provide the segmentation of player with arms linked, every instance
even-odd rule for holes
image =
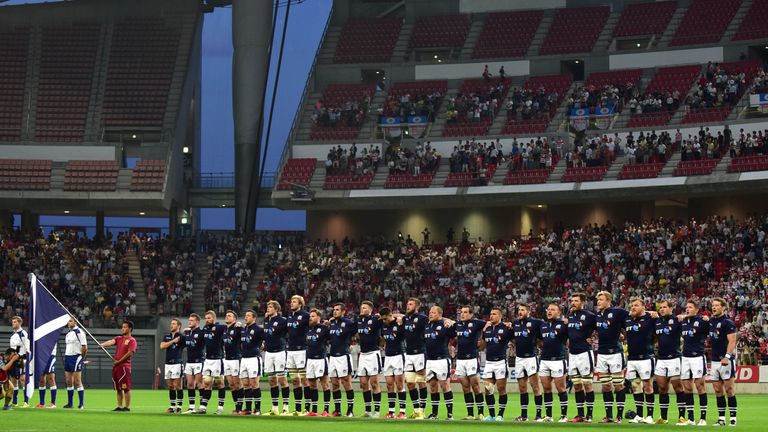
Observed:
[[[734,385],[736,373],[736,348],[738,335],[735,323],[725,315],[728,308],[727,302],[723,298],[717,297],[712,299],[712,315],[710,321],[709,343],[711,348],[711,376],[716,397],[718,412],[718,419],[717,426],[726,426],[726,405],[729,409],[729,426],[736,426],[737,402],[734,389]]]

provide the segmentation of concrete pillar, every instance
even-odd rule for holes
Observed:
[[[104,211],[96,211],[96,230],[95,235],[96,239],[100,240],[105,237],[104,217]]]
[[[259,187],[258,172],[260,167],[261,139],[260,120],[262,116],[264,96],[268,74],[268,66],[272,28],[273,1],[234,0],[232,7],[233,67],[233,108],[235,143],[235,226],[249,232],[255,229],[257,203],[256,194]]]
[[[36,232],[39,228],[39,214],[33,213],[25,209],[22,213],[21,223],[23,231],[29,233]]]
[[[9,230],[13,228],[13,214],[8,210],[0,210],[0,231]]]
[[[178,207],[174,202],[171,206],[169,212],[169,221],[168,225],[169,229],[169,236],[172,238],[176,238],[177,236],[178,219],[179,219],[178,211]]]

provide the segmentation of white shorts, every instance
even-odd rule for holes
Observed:
[[[240,378],[259,378],[262,374],[262,358],[259,356],[256,357],[242,358],[240,364]]]
[[[713,381],[727,381],[736,376],[735,372],[735,359],[732,359],[727,366],[723,366],[719,361],[711,361],[710,378]]]
[[[240,366],[241,360],[226,360],[226,358],[223,362],[223,376],[232,376],[239,377]]]
[[[306,353],[305,349],[300,351],[287,351],[287,355],[286,368],[290,370],[291,369],[305,369],[306,365]]]
[[[644,359],[642,360],[629,360],[627,363],[626,379],[632,380],[636,378],[643,380],[650,380],[654,373],[655,359]]]
[[[417,372],[421,371],[425,369],[426,362],[426,358],[424,353],[418,354],[405,354],[405,372]]]
[[[597,354],[597,360],[595,370],[598,374],[615,374],[622,373],[625,367],[623,353],[615,353],[613,354]]]
[[[483,369],[482,378],[489,380],[495,380],[506,379],[509,374],[507,362],[506,360],[499,360],[497,361],[486,361],[485,365]]]
[[[353,370],[352,366],[351,357],[349,354],[341,356],[333,356],[329,357],[329,373],[330,377],[345,377],[351,374]]]
[[[320,378],[328,374],[328,361],[324,358],[322,359],[306,359],[306,379],[315,379]]]
[[[455,373],[456,377],[469,377],[477,375],[479,371],[479,359],[457,359]]]
[[[527,358],[515,357],[515,375],[517,379],[526,378],[537,374],[539,370],[539,363],[537,357],[525,357]]]
[[[164,379],[168,380],[171,379],[177,379],[181,378],[182,370],[182,364],[165,364],[164,371]]]
[[[427,360],[425,370],[425,380],[429,381],[434,378],[439,381],[443,381],[448,379],[450,375],[450,359],[443,359],[441,360]]]
[[[403,375],[404,371],[405,357],[403,353],[399,355],[389,356],[385,356],[384,360],[383,375],[386,376],[396,376]]]
[[[286,369],[287,355],[287,351],[283,351],[279,352],[266,352],[264,355],[264,373],[269,374],[276,375],[285,374]]]
[[[568,359],[568,375],[572,377],[579,377],[592,379],[594,368],[593,355],[592,351],[588,351],[578,354],[569,354]]]
[[[203,370],[202,372],[204,376],[218,377],[222,376],[223,368],[223,359],[212,359],[214,360],[205,359],[203,366]]]
[[[363,376],[368,377],[378,375],[381,371],[382,367],[381,354],[379,351],[372,351],[374,352],[363,353],[359,353],[357,374],[359,378]]]
[[[184,374],[187,375],[198,375],[202,373],[202,368],[203,364],[201,363],[186,363],[184,367]]]
[[[673,377],[679,377],[681,372],[681,358],[675,358],[671,359],[658,359],[656,362],[654,374],[658,376],[670,378]]]
[[[707,370],[706,363],[706,359],[704,356],[692,357],[687,357],[683,356],[681,360],[681,371],[680,376],[683,380],[700,378],[706,375]]]
[[[565,375],[568,370],[568,366],[566,360],[541,360],[538,375],[544,377],[559,378]]]

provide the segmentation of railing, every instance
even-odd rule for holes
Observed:
[[[315,53],[313,57],[313,62],[307,77],[300,102],[298,106],[294,117],[289,135],[284,145],[283,151],[277,168],[277,174],[279,174],[288,158],[290,144],[295,141],[295,136],[301,117],[306,100],[307,93],[315,71],[318,57],[325,41],[325,39],[334,11],[334,7],[332,5],[324,27],[324,29]],[[262,187],[264,186],[264,182],[262,180]]]
[[[235,176],[234,172],[209,172],[207,173],[200,173],[195,175],[193,181],[193,188],[210,189],[220,189],[235,188]],[[261,188],[267,188],[271,189],[275,186],[276,178],[276,172],[266,172],[261,180]]]

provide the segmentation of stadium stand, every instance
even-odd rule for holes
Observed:
[[[665,125],[671,120],[672,116],[684,99],[701,69],[699,65],[679,66],[659,68],[646,88],[643,96],[639,99],[633,98],[629,104],[632,115],[626,127],[636,128]]]
[[[726,62],[718,64],[709,63],[706,67],[698,82],[699,91],[688,97],[687,103],[690,110],[682,120],[682,124],[716,122],[723,122],[738,103],[747,89],[752,86],[754,77],[762,70],[759,60],[745,60],[747,61]]]
[[[21,139],[22,131],[22,120],[24,105],[24,96],[27,71],[27,58],[30,35],[30,28],[20,28],[13,31],[5,31],[0,34],[0,141],[17,141]]]
[[[412,31],[412,35],[409,44],[412,49],[462,47],[467,37],[472,21],[471,15],[466,14],[460,15],[428,16],[421,16],[417,17]]]
[[[447,80],[431,80],[429,81],[401,82],[393,84],[389,92],[383,110],[383,115],[391,117],[400,117],[403,121],[407,120],[407,115],[417,115],[428,116],[428,121],[434,121],[435,115],[439,110],[440,106],[447,91]]]
[[[657,163],[634,164],[627,164],[623,165],[621,170],[618,175],[618,179],[634,179],[655,178],[659,176],[665,164],[662,162],[655,162]]]
[[[768,170],[768,155],[754,155],[752,156],[744,156],[732,158],[730,163],[727,167],[727,172],[733,173]]]
[[[659,35],[663,34],[667,27],[677,7],[677,1],[660,1],[658,2],[653,2],[633,4],[628,5],[623,11],[617,24],[613,32],[613,37],[627,37],[636,36]]]
[[[64,181],[64,191],[115,191],[117,186],[118,168],[117,160],[102,160],[98,161],[82,160],[70,160],[67,164]]]
[[[462,85],[458,94],[449,100],[446,112],[446,125],[443,131],[443,137],[470,136],[481,136],[486,135],[499,109],[500,104],[505,100],[509,88],[510,80],[502,80],[498,78],[491,79],[479,79],[465,80]]]
[[[488,15],[475,46],[472,57],[478,59],[503,58],[517,58],[525,56],[543,17],[543,11],[539,10],[527,11],[497,12]]]
[[[162,191],[165,183],[166,165],[166,160],[138,160],[131,174],[131,191]]]
[[[195,278],[195,243],[187,240],[176,240],[166,237],[158,237],[132,235],[129,241],[138,259],[145,291],[149,305],[150,313],[160,315],[187,315],[192,312],[192,300]]]
[[[334,63],[362,63],[389,62],[394,48],[401,30],[403,20],[399,16],[389,18],[350,18],[343,27],[336,50],[334,59]]]
[[[313,119],[314,125],[310,135],[311,140],[352,140],[356,139],[369,108],[371,98],[375,91],[375,84],[331,84],[325,90],[321,98],[315,105],[313,113]]]
[[[430,141],[423,145],[419,141],[416,145],[414,150],[398,146],[390,146],[385,153],[385,161],[389,169],[389,174],[383,188],[412,188],[429,187],[440,164],[441,157],[433,147],[432,149]]]
[[[608,168],[607,166],[599,166],[597,167],[568,167],[561,179],[561,182],[580,182],[601,181],[607,172]]]
[[[603,28],[610,13],[609,7],[600,6],[596,7],[559,9],[540,50],[540,55],[555,55],[591,52]]]
[[[42,29],[41,49],[35,124],[35,137],[36,141],[79,142],[83,141],[91,98],[94,70],[101,29],[101,24],[78,24],[70,27],[46,27]]]
[[[678,28],[673,39],[669,42],[669,46],[676,46],[702,44],[713,44],[719,42],[741,4],[741,0],[693,0]]]
[[[0,190],[35,190],[46,191],[50,189],[52,161],[48,160],[29,160],[7,159],[0,159]]]
[[[526,81],[522,89],[513,89],[506,106],[507,119],[502,131],[503,134],[540,134],[546,130],[549,122],[573,81],[571,75],[553,75],[549,76],[529,77]]]
[[[590,113],[594,113],[596,108],[610,106],[615,107],[615,112],[622,112],[625,102],[638,90],[643,71],[639,69],[626,70],[605,72],[596,72],[589,75],[583,86],[574,91],[569,101],[569,108],[588,108]]]
[[[764,1],[753,1],[740,26],[731,41],[739,41],[768,38],[768,28],[765,24],[768,19],[768,4]]]
[[[705,159],[701,160],[681,160],[678,164],[674,171],[674,176],[688,176],[707,175],[711,174],[718,162],[718,159]]]
[[[317,159],[313,158],[289,158],[283,168],[277,187],[278,190],[290,190],[293,188],[293,184],[308,186],[317,166]]]

